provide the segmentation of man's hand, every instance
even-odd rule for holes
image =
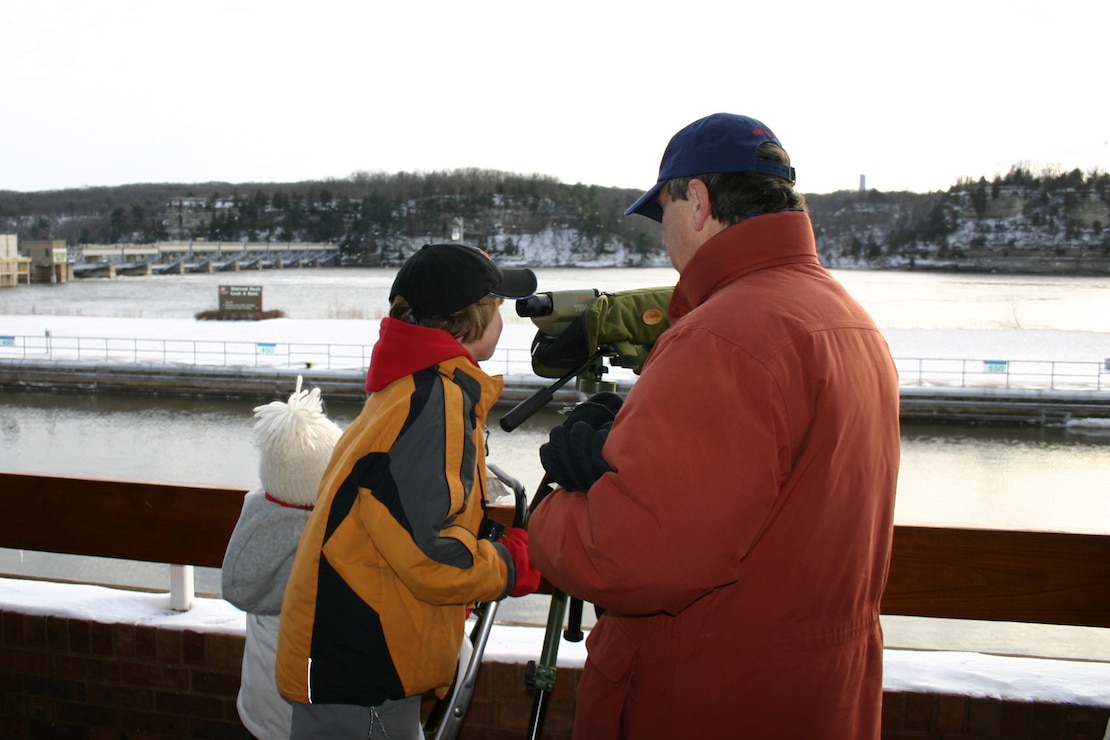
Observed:
[[[586,492],[603,474],[613,470],[602,457],[602,449],[611,423],[606,423],[597,429],[585,421],[578,421],[570,427],[560,426],[551,430],[548,442],[539,448],[540,460],[550,480],[568,490]]]
[[[561,426],[553,428],[549,436],[549,442],[541,446],[539,452],[542,465],[547,473],[546,480],[567,489],[585,492],[600,476],[611,469],[602,457],[601,452],[608,430],[623,402],[619,396],[610,392],[601,392],[575,407],[568,415]],[[546,486],[531,501],[529,512],[534,511],[553,488]],[[580,424],[583,428],[575,431]]]
[[[563,427],[572,427],[580,422],[584,422],[596,430],[612,423],[623,402],[617,394],[610,392],[602,392],[593,395],[589,399],[573,408],[563,423]]]

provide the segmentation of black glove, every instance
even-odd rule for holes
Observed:
[[[586,492],[603,474],[612,470],[602,456],[602,450],[611,422],[603,424],[598,430],[585,421],[578,421],[569,428],[565,425],[553,428],[550,433],[549,442],[540,446],[539,453],[541,463],[548,475],[548,479],[568,490]]]
[[[594,429],[600,429],[603,425],[607,425],[612,423],[623,402],[617,394],[610,392],[602,392],[593,395],[586,401],[576,406],[568,415],[563,423],[563,427],[572,427],[580,422],[584,422]]]

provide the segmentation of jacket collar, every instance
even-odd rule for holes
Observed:
[[[473,395],[478,413],[484,418],[500,396],[504,386],[503,377],[492,377],[485,373],[458,340],[446,331],[419,326],[387,317],[382,320],[379,341],[373,346],[365,387],[368,392],[375,393],[400,378],[438,365],[440,372],[452,377]],[[460,373],[471,380],[459,377]]]
[[[787,210],[750,218],[728,228],[706,241],[688,262],[677,283],[669,307],[669,318],[672,323],[703,302],[721,287],[757,270],[788,264],[801,263],[819,264],[811,221],[807,212],[794,210]]]
[[[389,317],[382,319],[379,338],[373,347],[365,387],[370,392],[380,390],[395,380],[454,358],[463,358],[472,365],[477,366],[469,352],[450,333],[443,330],[419,326]]]

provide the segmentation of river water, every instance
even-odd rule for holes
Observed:
[[[916,423],[905,425],[896,517],[898,523],[1110,533],[1110,434],[1096,429],[1083,433],[1058,429],[990,428]],[[257,455],[251,443],[252,403],[245,402],[0,391],[0,469],[21,472],[250,487],[257,476]],[[837,275],[874,316],[882,331],[911,344],[915,333],[950,336],[954,347],[968,330],[988,332],[1006,342],[1051,333],[1054,352],[1106,338],[1104,356],[1110,356],[1110,279],[837,271]],[[84,279],[65,285],[31,285],[0,291],[0,335],[4,317],[25,315],[142,319],[190,319],[197,312],[216,307],[218,285],[262,285],[264,308],[283,310],[288,318],[309,320],[354,319],[375,327],[385,307],[393,270],[328,268],[227,274]],[[109,561],[0,549],[0,572],[159,588],[168,583],[167,566]],[[542,475],[536,451],[559,416],[544,409],[510,434],[491,424],[490,460],[520,479],[530,492]],[[675,273],[670,269],[538,269],[541,291],[595,287],[609,292],[674,283]],[[903,631],[903,622],[892,621],[887,632],[911,647],[933,628]],[[344,426],[359,413],[356,404],[327,403],[329,415]],[[1085,647],[1110,660],[1110,640],[1101,632],[1081,638]],[[219,593],[218,571],[198,569],[198,592]],[[545,612],[542,600],[506,618],[543,623]],[[958,639],[951,629],[941,639],[950,644],[977,632],[961,622]],[[1069,632],[1051,650],[1065,654],[1077,648]],[[979,643],[999,633],[995,625],[980,628]],[[1055,628],[1044,628],[1037,640],[1052,643]],[[504,310],[507,323],[528,323]],[[1003,649],[1027,639],[1024,631]]]
[[[163,276],[79,279],[63,286],[38,284],[0,291],[0,316],[24,314],[140,318],[191,318],[199,311],[216,308],[218,285],[262,285],[265,310],[281,310],[291,319],[378,319],[387,307],[386,298],[395,270],[382,268],[311,268],[274,271]],[[1110,278],[1015,276],[912,272],[847,271],[834,271],[884,330],[994,330],[1007,329],[1110,332]],[[540,291],[593,288],[609,292],[674,284],[677,274],[669,268],[632,269],[622,268],[584,269],[537,268]]]

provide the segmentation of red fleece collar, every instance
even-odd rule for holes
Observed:
[[[365,388],[369,393],[381,390],[395,380],[457,357],[464,357],[477,367],[471,355],[454,336],[443,330],[418,326],[396,319],[384,318],[381,323],[379,340],[373,347]]]

